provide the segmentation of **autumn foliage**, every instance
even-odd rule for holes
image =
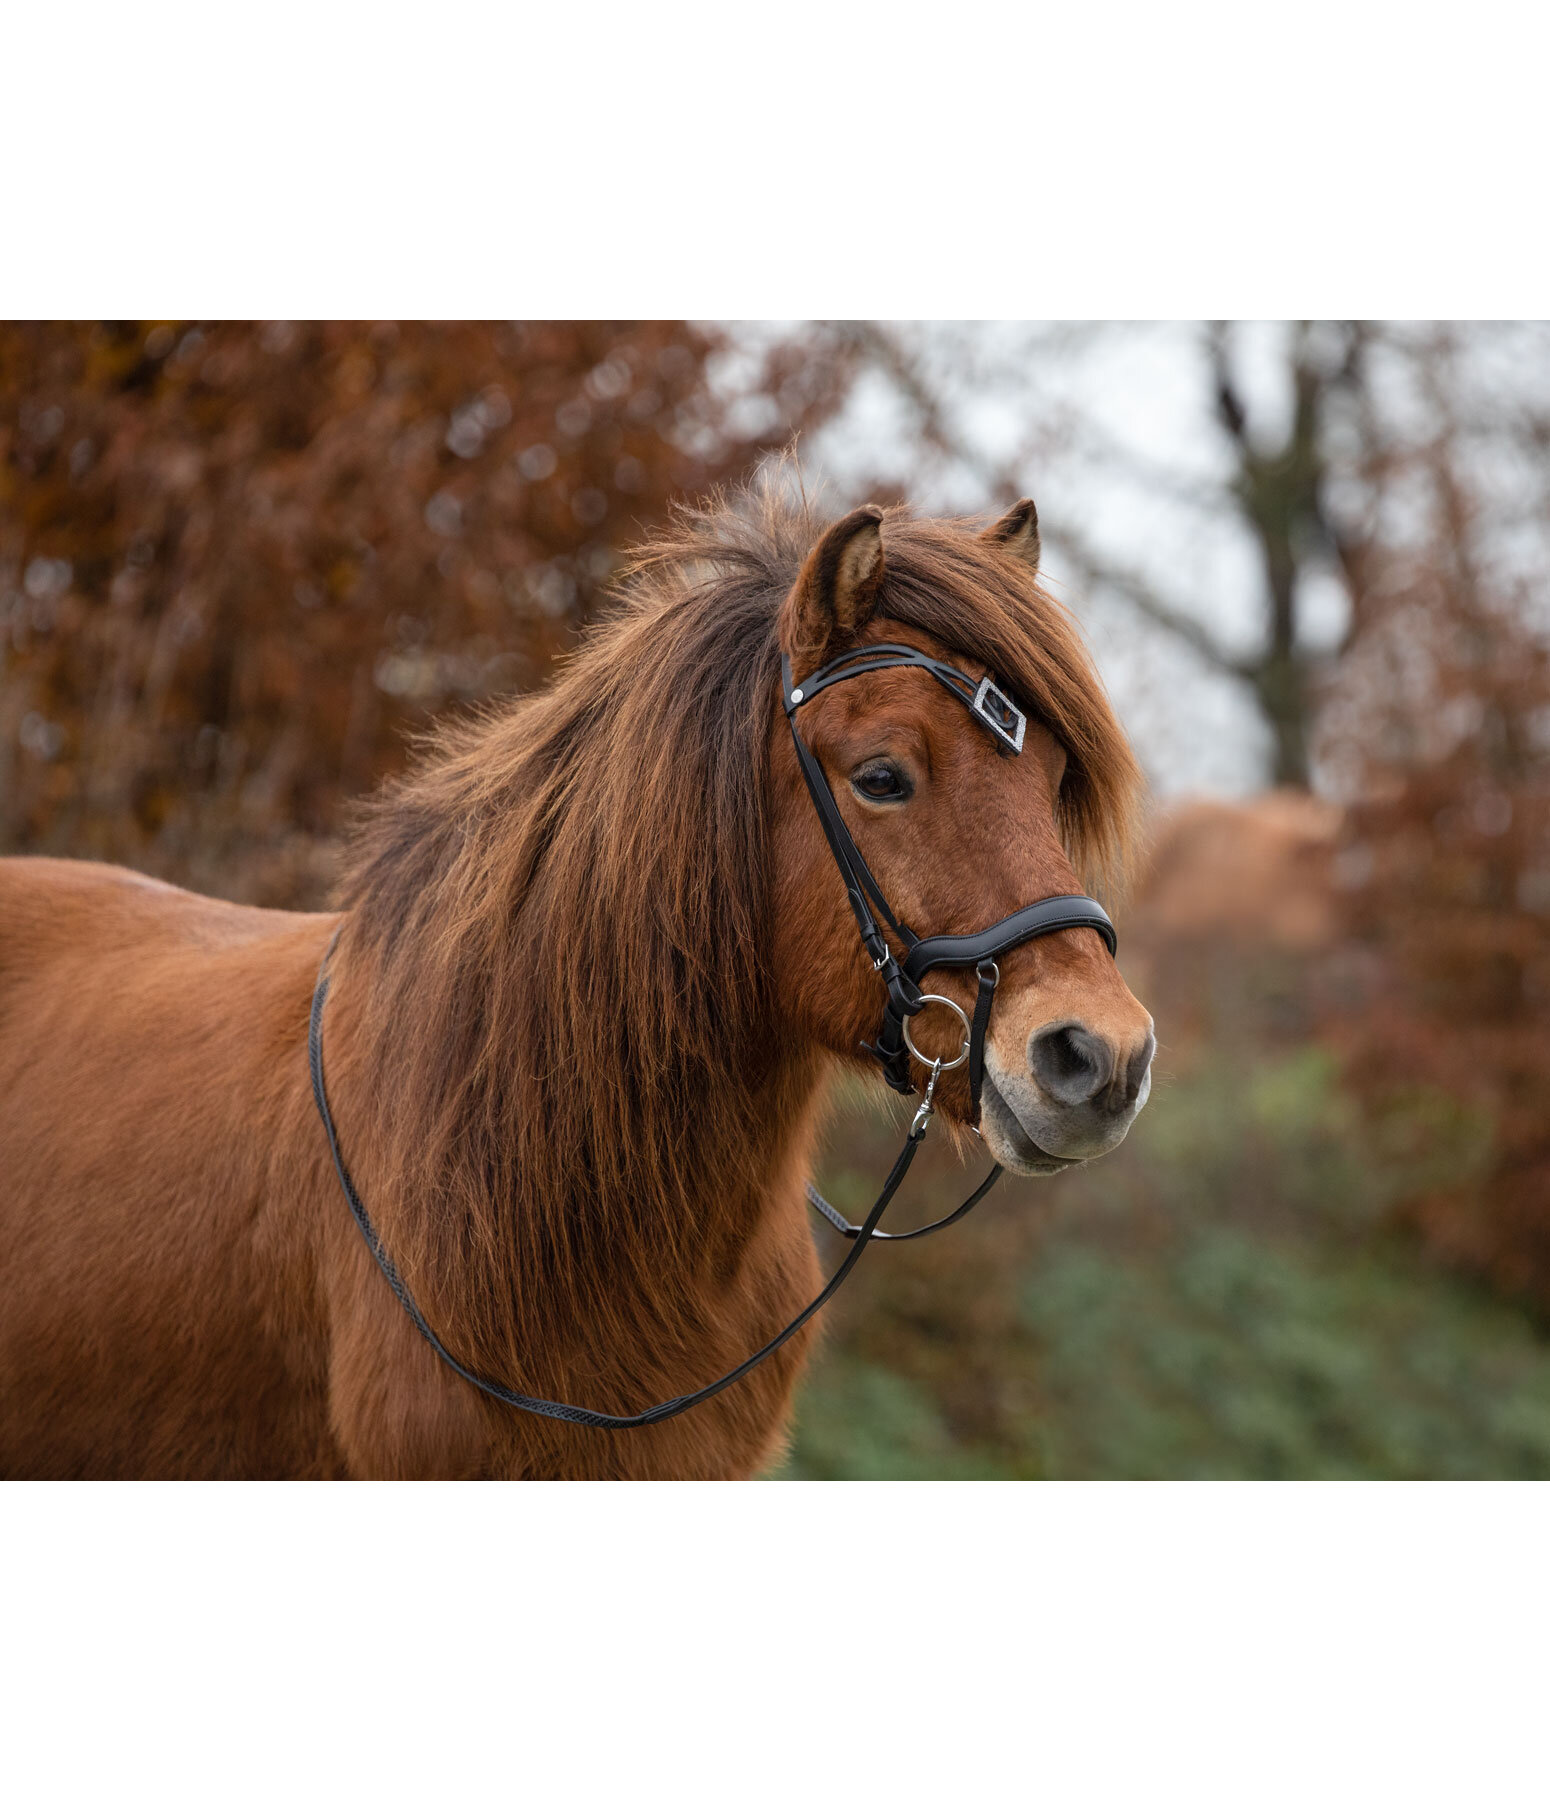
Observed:
[[[1380,1126],[1397,1112],[1423,1129],[1438,1128],[1448,1101],[1475,1121],[1481,1142],[1467,1172],[1439,1185],[1413,1208],[1422,1232],[1446,1258],[1550,1308],[1550,693],[1550,650],[1533,627],[1526,595],[1485,591],[1445,543],[1390,579],[1380,621],[1345,673],[1334,725],[1361,767],[1361,793],[1349,810],[1345,845],[1335,862],[1348,929],[1372,954],[1378,984],[1370,1003],[1344,1021],[1339,1032]]]
[[[322,897],[341,799],[363,792],[403,760],[407,736],[441,710],[535,684],[595,608],[624,545],[659,521],[669,500],[735,477],[837,398],[837,384],[820,363],[762,370],[757,409],[707,379],[718,340],[681,322],[426,325],[0,325],[0,849],[105,857],[236,897],[292,904]]]

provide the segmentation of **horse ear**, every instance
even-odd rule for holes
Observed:
[[[828,529],[811,550],[784,606],[780,626],[781,649],[791,658],[794,679],[799,681],[858,636],[874,612],[885,572],[880,530],[883,511],[874,505],[856,509]]]
[[[1037,509],[1031,497],[1020,500],[998,521],[980,535],[1014,554],[1036,573],[1039,565],[1041,546]]]

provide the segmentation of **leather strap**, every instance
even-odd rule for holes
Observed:
[[[803,680],[800,690],[794,690],[790,681],[789,659],[783,659],[783,698],[788,718],[800,706],[831,686],[858,676],[892,667],[919,668],[930,674],[966,704],[971,704],[977,684],[962,672],[914,647],[901,644],[879,643],[857,647],[842,653]]]
[[[970,1028],[970,1052],[968,1068],[972,1107],[975,1119],[979,1118],[981,1093],[984,1076],[984,1049],[991,1008],[999,979],[999,968],[993,960],[988,959],[977,965],[978,985],[975,1005]]]
[[[931,1223],[908,1231],[893,1233],[874,1231],[872,1235],[875,1241],[900,1242],[926,1237],[945,1228],[965,1216],[985,1197],[1004,1171],[997,1164],[978,1187],[953,1211]],[[826,1200],[812,1183],[806,1183],[806,1194],[810,1206],[843,1236],[855,1239],[864,1228],[852,1223]]]
[[[932,967],[970,967],[1050,932],[1080,927],[1092,928],[1102,936],[1111,956],[1117,953],[1117,934],[1105,910],[1095,901],[1084,895],[1061,895],[1034,902],[978,933],[938,936],[919,940],[909,947],[903,963],[905,974],[915,980]]]
[[[801,738],[793,720],[791,728],[799,764],[832,853],[846,880],[847,893],[869,953],[875,965],[890,953],[868,910],[861,889],[906,949],[920,940],[896,918],[844,821],[820,765]]]

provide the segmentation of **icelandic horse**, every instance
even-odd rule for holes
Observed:
[[[780,654],[800,678],[846,647],[887,637],[993,678],[1029,715],[1023,754],[1007,757],[937,682],[895,667],[815,696],[802,724],[853,837],[901,916],[937,932],[971,932],[1031,901],[1118,876],[1133,829],[1138,769],[1070,617],[1038,584],[1038,518],[1026,500],[988,529],[863,507],[823,529],[804,501],[773,493],[691,512],[638,555],[618,607],[545,689],[444,727],[414,769],[370,801],[353,833],[338,913],[302,914],[221,903],[109,865],[29,857],[0,861],[0,1473],[34,1477],[745,1477],[780,1457],[807,1331],[706,1405],[645,1430],[599,1431],[507,1410],[437,1360],[373,1262],[340,1193],[308,1082],[308,1003],[333,935],[327,1086],[343,1149],[381,1237],[428,1321],[464,1364],[527,1392],[624,1413],[703,1384],[763,1343],[812,1298],[821,1280],[803,1194],[833,1073],[868,1059],[880,998],[781,713]],[[1051,1174],[1114,1147],[1147,1099],[1152,1026],[1095,931],[1066,929],[1008,953],[985,1052],[982,1142],[1007,1170]],[[954,1132],[969,1130],[969,1092],[963,1070],[942,1077],[936,1104]],[[973,976],[945,971],[932,984],[967,1006]]]

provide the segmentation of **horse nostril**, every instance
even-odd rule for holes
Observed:
[[[1149,1030],[1140,1047],[1132,1054],[1126,1067],[1122,1106],[1127,1109],[1135,1104],[1155,1052],[1155,1035]]]
[[[1083,1104],[1108,1085],[1114,1073],[1115,1061],[1111,1047],[1101,1038],[1075,1025],[1053,1027],[1039,1033],[1029,1047],[1029,1065],[1042,1090],[1053,1100],[1071,1106]]]

